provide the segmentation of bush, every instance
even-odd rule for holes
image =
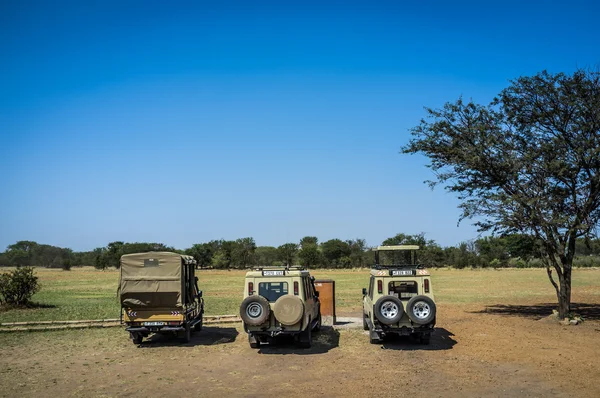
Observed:
[[[3,303],[16,306],[22,306],[26,305],[34,294],[39,291],[40,287],[37,276],[33,275],[33,267],[22,267],[8,273],[4,273],[0,275],[0,303]]]
[[[573,261],[573,266],[576,267],[600,267],[600,257],[596,256],[583,256],[579,257],[575,257]]]
[[[71,260],[67,258],[62,261],[62,269],[66,271],[70,271],[72,266]]]

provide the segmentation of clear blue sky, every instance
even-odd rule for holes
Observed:
[[[578,67],[598,67],[600,60],[600,8],[596,1],[406,2],[400,1],[278,2],[39,1],[3,0],[0,4],[0,250],[20,239],[86,250],[115,241],[158,241],[181,248],[212,239],[254,236],[258,245],[277,245],[312,234],[321,240],[363,238],[373,246],[395,233],[422,233],[446,246],[478,236],[467,220],[458,228],[457,199],[442,189],[430,190],[422,181],[432,177],[423,157],[399,155],[399,149],[409,138],[408,130],[424,116],[423,106],[438,107],[461,96],[486,103],[514,78],[543,70],[571,72]]]

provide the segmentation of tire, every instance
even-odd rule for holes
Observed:
[[[288,326],[294,325],[301,321],[304,314],[305,308],[302,300],[299,296],[289,295],[284,295],[278,298],[274,305],[273,311],[276,319],[282,324]],[[311,328],[310,322],[306,328]]]
[[[197,323],[194,325],[194,331],[198,332],[202,330],[203,324],[203,320],[201,317],[201,320]]]
[[[257,295],[252,295],[244,299],[240,307],[240,316],[247,325],[256,326],[263,324],[269,319],[270,313],[270,309],[269,302],[264,297]]]
[[[312,329],[311,327],[307,327],[305,331],[304,331],[299,334],[298,345],[302,348],[310,348],[312,344]]]
[[[367,315],[363,313],[363,330],[369,330],[369,327],[367,321]]]
[[[370,338],[370,343],[373,344],[380,344],[382,343],[382,339],[377,332],[373,331],[372,330],[369,334]]]
[[[426,325],[434,322],[436,315],[436,306],[432,299],[426,296],[419,295],[414,297],[409,300],[406,307],[406,311],[408,316],[413,323],[420,325]]]
[[[315,332],[319,332],[321,330],[322,322],[322,317],[320,313],[321,312],[319,312],[316,325],[315,324],[314,330]]]
[[[259,348],[260,344],[260,343],[257,338],[253,335],[252,334],[248,334],[248,338],[249,344],[251,348],[255,349]]]
[[[387,325],[391,325],[399,322],[403,315],[404,311],[402,303],[397,297],[393,296],[383,296],[376,301],[374,308],[375,315],[378,320],[383,324]]]
[[[182,342],[187,344],[188,343],[191,341],[191,327],[189,322],[186,322],[184,326],[185,329],[181,338]]]
[[[140,333],[131,333],[131,337],[134,345],[138,345],[142,344],[143,340],[143,335]]]

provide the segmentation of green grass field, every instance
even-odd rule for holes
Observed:
[[[0,322],[118,318],[119,308],[117,297],[118,271],[99,271],[92,268],[73,269],[72,271],[38,268],[36,272],[43,288],[32,298],[41,307],[28,309],[0,311]],[[555,293],[543,269],[465,270],[439,269],[432,270],[434,291],[437,303],[460,304],[476,303],[489,304],[547,303],[556,301]],[[207,315],[237,314],[242,299],[244,271],[199,271],[200,286],[204,293]],[[361,308],[361,289],[368,285],[368,270],[318,270],[311,273],[318,279],[332,279],[336,281],[336,304],[338,313],[360,312]],[[600,303],[600,269],[576,269],[573,274],[573,302],[584,296],[587,302]]]

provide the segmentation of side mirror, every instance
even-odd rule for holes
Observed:
[[[317,297],[321,296],[320,295],[319,291],[315,291],[315,296]]]
[[[365,288],[363,288],[362,291],[363,296],[367,295],[367,289]]]
[[[203,294],[203,292],[201,291],[199,291],[198,296],[200,298],[202,298]]]

